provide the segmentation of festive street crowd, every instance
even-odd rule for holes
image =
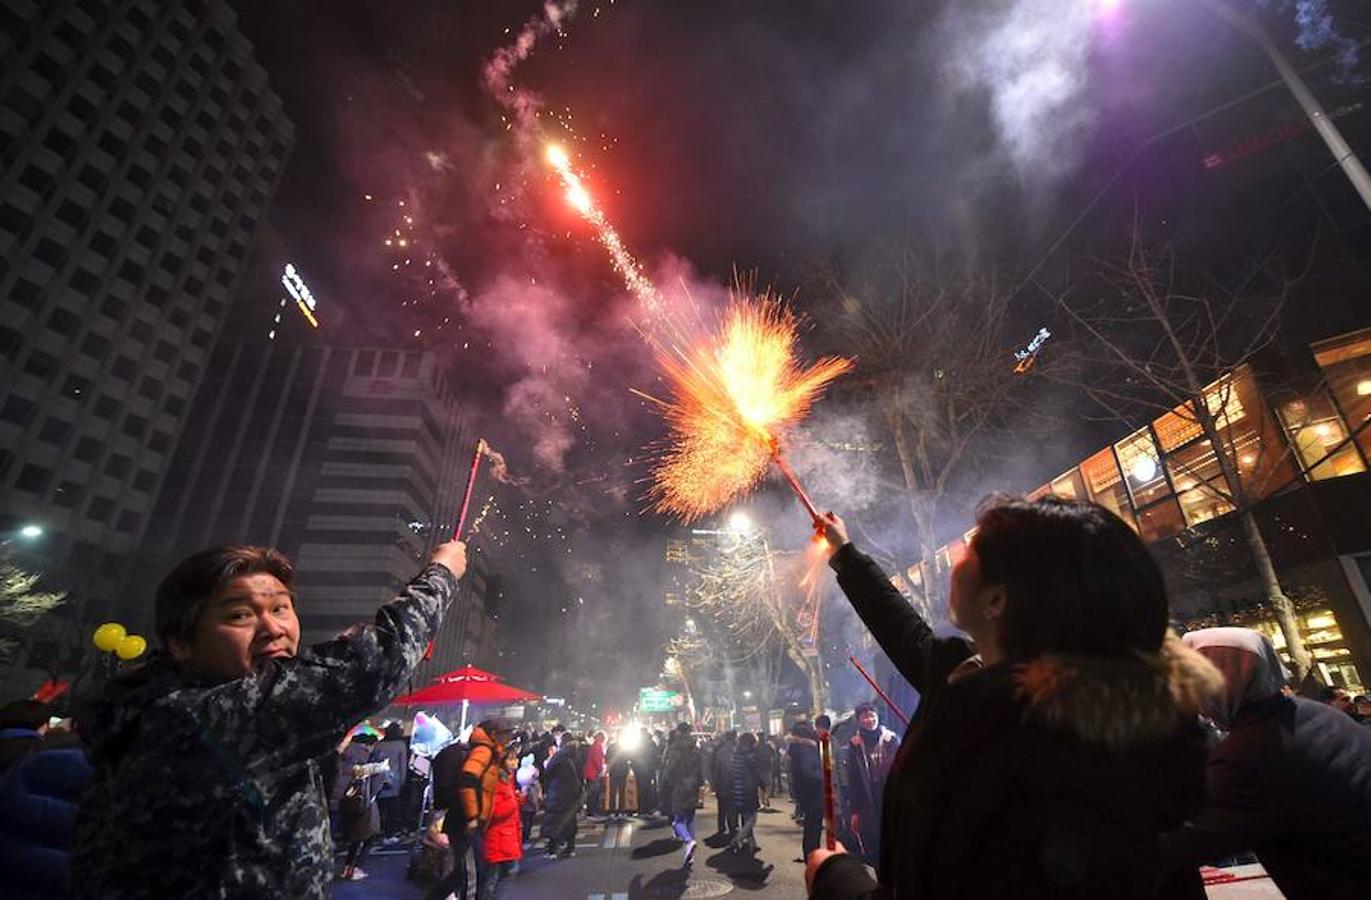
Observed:
[[[1102,506],[1080,501],[1000,497],[983,504],[967,552],[952,567],[949,609],[958,634],[938,636],[832,513],[822,519],[832,567],[845,597],[920,700],[901,736],[881,722],[888,708],[864,702],[835,722],[823,714],[800,717],[783,736],[748,732],[698,733],[688,720],[670,727],[535,732],[501,717],[482,717],[468,732],[439,739],[398,722],[358,728],[396,699],[418,666],[467,567],[463,543],[443,543],[409,585],[374,616],[325,643],[301,648],[291,561],[268,547],[214,547],[178,563],[155,592],[157,651],[71,701],[71,730],[51,728],[50,709],[35,700],[7,705],[0,735],[0,895],[7,897],[326,897],[335,881],[363,880],[369,848],[411,841],[411,874],[435,898],[493,898],[517,880],[518,862],[533,851],[558,860],[576,855],[578,829],[590,818],[669,816],[685,869],[694,863],[706,790],[717,797],[716,837],[734,854],[802,861],[810,897],[1201,897],[1200,866],[1255,857],[1288,898],[1363,898],[1371,887],[1371,704],[1312,682],[1294,686],[1269,639],[1254,630],[1216,627],[1175,635],[1161,572],[1135,531]],[[795,848],[757,846],[756,818],[782,796],[792,799],[801,838]]]

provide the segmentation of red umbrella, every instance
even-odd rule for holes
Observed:
[[[505,683],[499,676],[471,666],[467,666],[438,677],[429,685],[419,690],[395,699],[393,704],[404,706],[433,706],[462,703],[506,704],[526,700],[540,699],[540,695],[520,689]]]

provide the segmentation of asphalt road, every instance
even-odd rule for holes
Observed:
[[[713,796],[697,814],[697,837],[702,839],[691,868],[683,869],[681,848],[666,820],[633,818],[619,822],[580,821],[576,857],[568,859],[545,859],[540,843],[526,849],[519,873],[501,891],[500,900],[684,900],[741,894],[754,898],[804,898],[803,865],[795,861],[800,855],[801,829],[791,820],[792,805],[788,799],[777,800],[773,811],[760,813],[756,833],[760,850],[752,857],[726,852],[720,840],[708,839],[717,821]],[[407,853],[379,848],[361,863],[369,878],[355,882],[335,882],[334,900],[359,900],[363,898],[423,898],[426,887],[405,879]]]

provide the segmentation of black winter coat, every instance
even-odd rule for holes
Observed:
[[[789,761],[791,781],[796,799],[802,805],[816,809],[822,802],[823,785],[822,766],[817,740],[799,737],[792,734],[787,738],[788,744],[787,754]]]
[[[734,751],[730,763],[729,783],[730,799],[736,810],[743,811],[754,811],[760,807],[759,791],[764,782],[759,754],[755,749],[748,751],[739,748]]]
[[[567,746],[558,750],[545,764],[544,779],[546,808],[551,811],[564,811],[578,806],[581,801],[583,784],[576,758],[575,746]]]
[[[966,665],[972,650],[965,640],[937,638],[870,559],[846,544],[831,559],[841,587],[892,662],[921,694],[921,704],[899,751],[884,792],[880,884],[872,882],[857,857],[833,856],[817,871],[811,896],[825,900],[865,897],[971,898],[996,897],[1109,898],[1203,897],[1197,873],[1167,884],[1156,837],[1200,808],[1206,744],[1189,699],[1183,708],[1174,700],[1221,689],[1221,676],[1198,654],[1173,641],[1151,662],[1042,658],[1016,665],[1005,663],[979,670]]]
[[[1280,890],[1291,900],[1361,898],[1371,895],[1371,730],[1331,707],[1310,700],[1278,696],[1243,707],[1235,718],[1231,732],[1209,755],[1206,805],[1185,827],[1162,838],[1163,854],[1173,864],[1191,866],[1247,849],[1254,851]]]
[[[700,788],[704,781],[704,766],[703,757],[693,737],[671,738],[664,761],[663,780],[670,788],[670,809],[673,815],[681,815],[698,807]]]

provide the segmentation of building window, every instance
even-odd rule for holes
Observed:
[[[199,369],[195,364],[188,361],[184,361],[177,367],[177,377],[190,384],[194,384],[199,375]]]
[[[54,492],[52,498],[53,504],[62,508],[73,509],[79,506],[84,496],[84,489],[80,483],[73,481],[62,481]]]
[[[34,251],[34,256],[54,269],[59,269],[64,264],[68,257],[68,253],[65,247],[50,238],[44,237],[39,240]]]
[[[155,431],[149,440],[147,445],[150,450],[159,454],[166,455],[171,445],[171,436],[165,432]]]
[[[61,390],[62,395],[82,402],[88,397],[91,381],[85,377],[75,374],[69,374],[65,380]]]
[[[127,456],[115,453],[110,455],[105,464],[104,469],[104,473],[112,478],[123,479],[130,469],[132,464],[131,459]]]
[[[127,534],[136,534],[140,528],[143,520],[142,514],[129,510],[125,510],[119,514],[116,528],[120,531]]]
[[[14,361],[25,342],[22,334],[17,330],[0,325],[0,356],[9,361]]]
[[[159,341],[154,351],[154,358],[163,363],[170,364],[176,357],[177,351],[175,346],[166,341]]]
[[[1309,480],[1322,480],[1365,471],[1365,466],[1355,444],[1351,442],[1341,418],[1336,411],[1329,396],[1320,390],[1303,397],[1278,402],[1278,412]]]
[[[1331,391],[1358,443],[1366,454],[1371,458],[1371,329],[1364,330],[1316,344],[1312,347],[1317,363],[1321,368]]]
[[[97,275],[82,267],[78,266],[73,270],[68,283],[78,293],[87,297],[95,293],[99,285],[99,279]]]
[[[128,305],[125,301],[113,295],[108,295],[102,302],[100,308],[101,314],[115,321],[121,320],[127,311]]]
[[[59,447],[64,445],[72,431],[71,423],[51,415],[45,421],[38,436],[41,441]]]
[[[82,342],[80,349],[82,354],[98,362],[103,362],[110,349],[110,342],[105,338],[93,332],[88,332]]]
[[[88,437],[79,440],[73,455],[78,460],[94,465],[100,458],[103,447],[102,441]]]
[[[43,301],[44,294],[43,289],[33,282],[21,277],[17,279],[10,293],[9,299],[13,302],[30,310],[36,310]]]
[[[111,368],[112,374],[125,381],[131,383],[138,370],[138,364],[133,360],[124,356],[119,356]]]
[[[86,518],[99,523],[107,523],[114,508],[114,501],[110,498],[97,496],[91,499],[87,507]]]
[[[52,477],[52,472],[44,467],[33,464],[26,464],[20,472],[14,485],[17,489],[36,494],[41,494],[46,488]]]
[[[142,469],[136,475],[133,482],[133,488],[141,493],[150,494],[155,487],[157,479],[156,473],[150,470]]]
[[[145,418],[137,415],[129,414],[125,419],[122,429],[122,433],[136,440],[141,440],[147,429],[149,421]]]
[[[120,402],[111,396],[106,395],[102,395],[93,408],[93,414],[100,419],[108,422],[112,422],[116,419],[121,408]]]
[[[31,352],[24,366],[24,371],[45,383],[49,383],[60,369],[60,363],[58,359],[49,354],[42,351],[35,350]]]
[[[0,409],[0,420],[20,426],[25,427],[32,421],[36,414],[37,408],[36,404],[25,398],[15,395],[11,395],[6,400],[4,404]]]
[[[1109,509],[1136,528],[1129,504],[1127,490],[1124,485],[1112,448],[1106,448],[1084,462],[1080,467],[1080,471],[1091,500]]]
[[[149,376],[145,376],[140,382],[138,390],[139,395],[151,400],[155,403],[162,391],[162,386],[161,382]]]
[[[181,416],[185,408],[185,400],[173,394],[168,394],[165,399],[163,404],[163,408],[166,413],[174,417]]]
[[[138,342],[146,344],[153,335],[154,329],[151,323],[141,319],[136,319],[132,324],[129,331],[129,335]]]

